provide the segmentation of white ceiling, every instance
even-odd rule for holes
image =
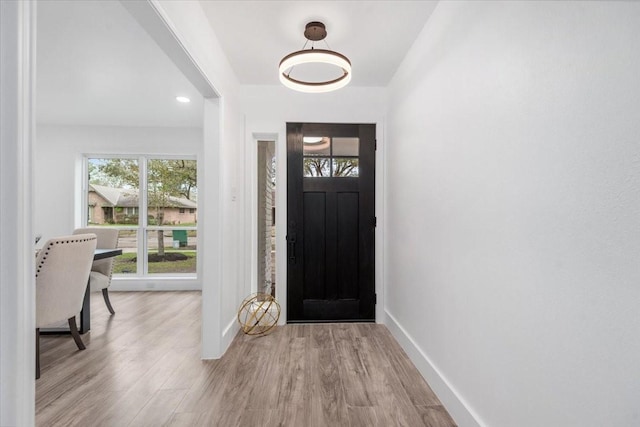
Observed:
[[[56,1],[38,1],[37,48],[36,119],[38,123],[123,126],[176,126],[201,127],[203,98],[166,55],[118,1]],[[179,94],[192,98],[189,104],[178,103],[175,99]]]
[[[306,40],[303,34],[305,26],[309,21],[320,21],[325,24],[328,34],[326,40],[331,49],[346,55],[352,61],[353,79],[350,85],[361,86],[386,86],[408,50],[435,8],[438,1],[220,1],[201,0],[202,6],[224,49],[237,76],[242,84],[279,85],[277,68],[281,59],[287,54],[302,48]],[[323,42],[318,42],[316,46],[326,48]]]
[[[38,1],[37,52],[37,123],[121,126],[202,126],[202,96],[119,1],[55,1]],[[302,48],[305,41],[303,34],[305,23],[314,20],[324,21],[328,34],[326,40],[331,48],[348,56],[353,64],[353,86],[386,86],[411,45],[434,9],[437,1],[204,1],[200,2],[241,84],[279,85],[277,67],[282,56]],[[188,105],[175,102],[176,95],[185,95],[193,100]],[[322,41],[317,47],[325,47]]]

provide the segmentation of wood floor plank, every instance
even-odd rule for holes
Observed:
[[[310,352],[314,360],[311,379],[313,389],[317,394],[307,396],[312,400],[320,397],[321,401],[321,413],[318,417],[318,422],[322,422],[322,425],[332,425],[337,426],[348,425],[348,417],[344,390],[340,373],[336,345],[331,333],[331,325],[316,325],[312,330],[312,335],[316,337],[315,345],[319,346],[312,348]],[[326,340],[324,343],[319,340],[321,336]]]
[[[347,405],[351,406],[370,407],[375,406],[376,402],[375,396],[372,394],[370,373],[364,359],[361,337],[354,333],[356,330],[346,324],[342,327],[338,325],[333,329],[333,336],[336,344],[337,356],[340,362],[339,365],[340,376],[345,390],[349,392],[344,394]]]
[[[425,426],[432,427],[449,427],[456,426],[456,424],[442,405],[435,406],[416,406],[417,411],[420,415]]]
[[[424,380],[420,380],[416,380],[416,368],[387,329],[384,332],[376,335],[376,340],[380,343],[380,347],[386,349],[391,366],[398,376],[410,399],[413,405],[417,405],[430,406],[439,405],[440,403],[435,394]]]
[[[192,347],[185,350],[185,357],[182,362],[167,379],[161,386],[160,389],[165,390],[189,390],[198,379],[207,373],[209,367],[207,366],[209,362],[200,359],[200,351],[199,347]]]
[[[286,352],[279,352],[278,365],[281,369],[270,369],[274,381],[268,392],[268,401],[273,403],[271,414],[268,425],[280,426],[291,425],[304,425],[308,423],[304,415],[305,399],[305,391],[309,384],[306,353],[309,337],[300,337],[296,332],[286,337],[284,344],[290,350]]]
[[[164,424],[164,427],[192,427],[196,425],[201,414],[197,413],[188,413],[184,412],[180,413],[176,413],[174,412],[168,422]]]
[[[281,326],[265,337],[252,337],[239,333],[220,360],[200,360],[200,294],[196,292],[112,292],[110,296],[117,314],[109,315],[100,294],[92,294],[92,331],[82,337],[88,348],[82,352],[74,350],[73,340],[51,336],[43,337],[41,345],[45,363],[41,377],[36,383],[36,426],[190,426],[315,427],[404,426],[454,427],[455,423],[386,328],[377,324],[303,324]]]
[[[270,410],[276,405],[278,397],[278,384],[280,377],[280,370],[270,369],[275,366],[286,366],[287,360],[278,357],[284,354],[277,351],[278,346],[288,346],[288,336],[283,329],[274,331],[267,340],[266,337],[248,337],[247,345],[252,339],[251,345],[255,345],[258,350],[257,355],[253,362],[256,368],[245,392],[247,395],[247,411],[258,410]]]
[[[171,419],[175,409],[186,393],[186,390],[158,390],[134,418],[129,425],[139,427],[157,427],[165,424]]]
[[[393,368],[390,354],[394,348],[381,347],[377,341],[378,334],[372,334],[370,338],[363,338],[361,342],[363,350],[369,360],[368,364],[372,380],[372,392],[375,396],[378,408],[383,409],[377,412],[382,420],[382,425],[411,427],[424,425],[417,411],[411,402],[402,382]],[[414,376],[410,381],[419,381],[421,378],[416,369]]]
[[[350,427],[385,427],[378,418],[376,414],[375,408],[371,407],[356,407],[348,406],[349,424]]]
[[[176,412],[186,412],[203,414],[213,409],[217,410],[221,405],[221,400],[224,393],[225,385],[225,380],[229,372],[233,370],[233,361],[223,364],[221,360],[204,361],[207,366],[206,374],[195,381],[176,410]],[[238,345],[234,343],[228,351],[228,352]]]
[[[82,426],[84,416],[88,413],[93,413],[100,410],[104,402],[109,402],[117,397],[117,392],[99,389],[79,396],[73,401],[62,399],[49,406],[48,411],[41,411],[37,416],[38,424],[50,426]]]
[[[249,409],[251,410],[244,411],[241,416],[238,425],[241,426],[270,426],[274,425],[274,421],[272,420],[272,416],[274,411],[270,409]]]
[[[138,379],[129,389],[119,395],[117,399],[107,402],[102,410],[85,416],[86,425],[103,426],[124,426],[129,425],[136,417],[142,408],[150,402],[156,392],[185,356],[177,351],[168,351],[141,376]],[[167,422],[171,414],[167,414],[167,418],[162,421]]]

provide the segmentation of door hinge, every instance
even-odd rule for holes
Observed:
[[[374,293],[374,305],[377,304],[377,293]]]
[[[375,139],[374,142],[374,151],[377,151],[377,139]]]
[[[377,217],[374,216],[373,221],[373,225],[375,229],[377,226]]]

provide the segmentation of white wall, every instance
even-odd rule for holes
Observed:
[[[231,106],[227,105],[227,112],[231,107],[236,114],[227,116],[227,126],[226,131],[230,134],[221,147],[220,163],[222,182],[221,205],[222,209],[222,249],[221,253],[222,271],[221,317],[222,337],[223,341],[220,356],[230,344],[239,328],[237,320],[237,311],[243,299],[248,293],[248,283],[242,256],[247,244],[242,219],[245,202],[245,196],[243,192],[245,167],[243,138],[244,120],[237,105]]]
[[[243,110],[246,114],[245,137],[246,172],[244,189],[248,202],[245,206],[244,216],[245,234],[250,239],[243,255],[246,277],[254,281],[252,289],[256,289],[257,271],[257,205],[256,200],[257,140],[275,140],[276,145],[276,297],[281,306],[282,312],[280,323],[286,322],[286,274],[287,266],[286,227],[287,221],[286,184],[287,180],[286,169],[286,122],[360,123],[376,123],[378,144],[376,177],[377,195],[382,194],[382,172],[383,134],[386,93],[385,88],[359,87],[347,87],[335,92],[320,94],[309,94],[296,92],[282,86],[263,86],[243,85],[241,89]],[[376,281],[376,287],[379,297],[376,313],[377,320],[382,320],[382,254],[383,230],[380,226],[376,231]],[[377,197],[376,202],[376,213],[380,221],[382,214],[382,197]]]
[[[241,92],[242,108],[247,118],[247,129],[250,124],[266,122],[272,126],[277,125],[286,129],[286,121],[293,122],[303,122],[307,121],[345,123],[372,123],[382,118],[385,111],[385,100],[386,89],[378,87],[363,87],[349,86],[337,91],[319,94],[310,94],[297,92],[280,85],[273,86],[241,85]]]
[[[638,313],[640,298],[640,142],[640,4],[607,2],[440,2],[388,89],[390,94],[387,140],[387,307],[389,325],[460,424],[500,426],[640,426],[640,317]]]

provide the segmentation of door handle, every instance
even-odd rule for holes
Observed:
[[[295,247],[296,239],[295,235],[291,235],[293,236],[287,238],[289,247],[288,249],[289,255],[289,263],[291,264],[295,264],[296,262],[295,251]]]

